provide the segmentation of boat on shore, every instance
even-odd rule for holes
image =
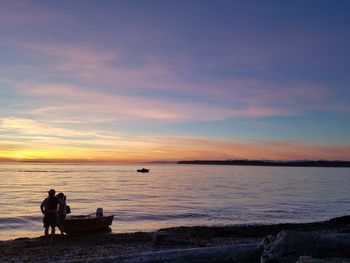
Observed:
[[[115,215],[105,216],[98,216],[95,214],[92,214],[88,215],[80,215],[68,216],[66,220],[65,219],[63,228],[65,233],[69,234],[76,233],[87,233],[106,230],[109,230],[110,226],[112,223],[114,216]]]
[[[137,169],[137,172],[146,173],[147,173],[151,170],[149,169],[143,168],[141,169]]]

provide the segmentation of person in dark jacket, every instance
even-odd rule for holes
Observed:
[[[48,197],[42,201],[40,208],[44,216],[43,221],[43,222],[45,230],[44,233],[46,238],[48,238],[49,234],[49,227],[51,227],[51,237],[53,238],[55,234],[55,228],[57,225],[57,210],[59,202],[59,200],[55,195],[55,190],[51,188],[48,192]]]

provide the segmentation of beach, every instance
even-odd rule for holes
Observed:
[[[217,227],[213,226],[181,227],[167,228],[152,232],[86,234],[82,235],[64,236],[56,235],[53,240],[47,240],[43,236],[32,238],[23,237],[12,240],[0,241],[0,262],[125,262],[151,262],[155,260],[159,262],[181,262],[183,257],[187,258],[186,262],[211,262],[211,258],[216,258],[218,262],[273,262],[268,260],[263,261],[262,256],[266,252],[263,247],[266,242],[274,236],[286,233],[293,235],[308,234],[330,237],[336,241],[338,236],[350,235],[350,216],[344,216],[321,222],[307,223],[278,224],[262,225],[238,225]],[[338,253],[334,253],[338,247],[327,241],[330,255],[346,258],[350,252],[350,241],[346,245],[342,243]],[[298,255],[296,250],[294,257],[307,256],[312,255]],[[314,256],[318,254],[314,250],[309,252]],[[327,258],[327,254],[323,253],[320,258]],[[304,242],[298,236],[297,242]],[[239,261],[229,261],[235,258]],[[291,262],[287,257],[285,262]]]

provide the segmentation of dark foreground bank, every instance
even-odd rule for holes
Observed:
[[[22,238],[6,241],[0,241],[0,262],[129,262],[263,262],[347,262],[345,258],[350,258],[350,215],[323,222],[296,224],[254,225],[215,227],[177,227],[164,229],[151,233],[142,232],[123,234],[95,234],[80,236],[67,236],[61,237],[57,235],[53,241],[47,241],[44,237],[32,238]]]

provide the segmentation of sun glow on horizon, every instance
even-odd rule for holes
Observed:
[[[109,144],[104,140],[90,138],[88,141],[76,138],[71,140],[71,145],[67,144],[66,138],[46,138],[44,144],[41,140],[35,141],[35,136],[28,142],[17,143],[7,141],[6,145],[0,143],[0,160],[27,161],[70,162],[99,162],[103,163],[122,162],[138,162],[169,161],[210,159],[214,160],[239,159],[260,159],[283,160],[319,159],[340,160],[350,160],[350,146],[333,146],[309,144],[301,144],[297,142],[281,142],[277,141],[255,142],[236,142],[221,140],[209,140],[201,138],[181,137],[143,137],[144,142],[137,140],[126,141],[118,139],[109,141]],[[25,136],[28,140],[29,135]]]

